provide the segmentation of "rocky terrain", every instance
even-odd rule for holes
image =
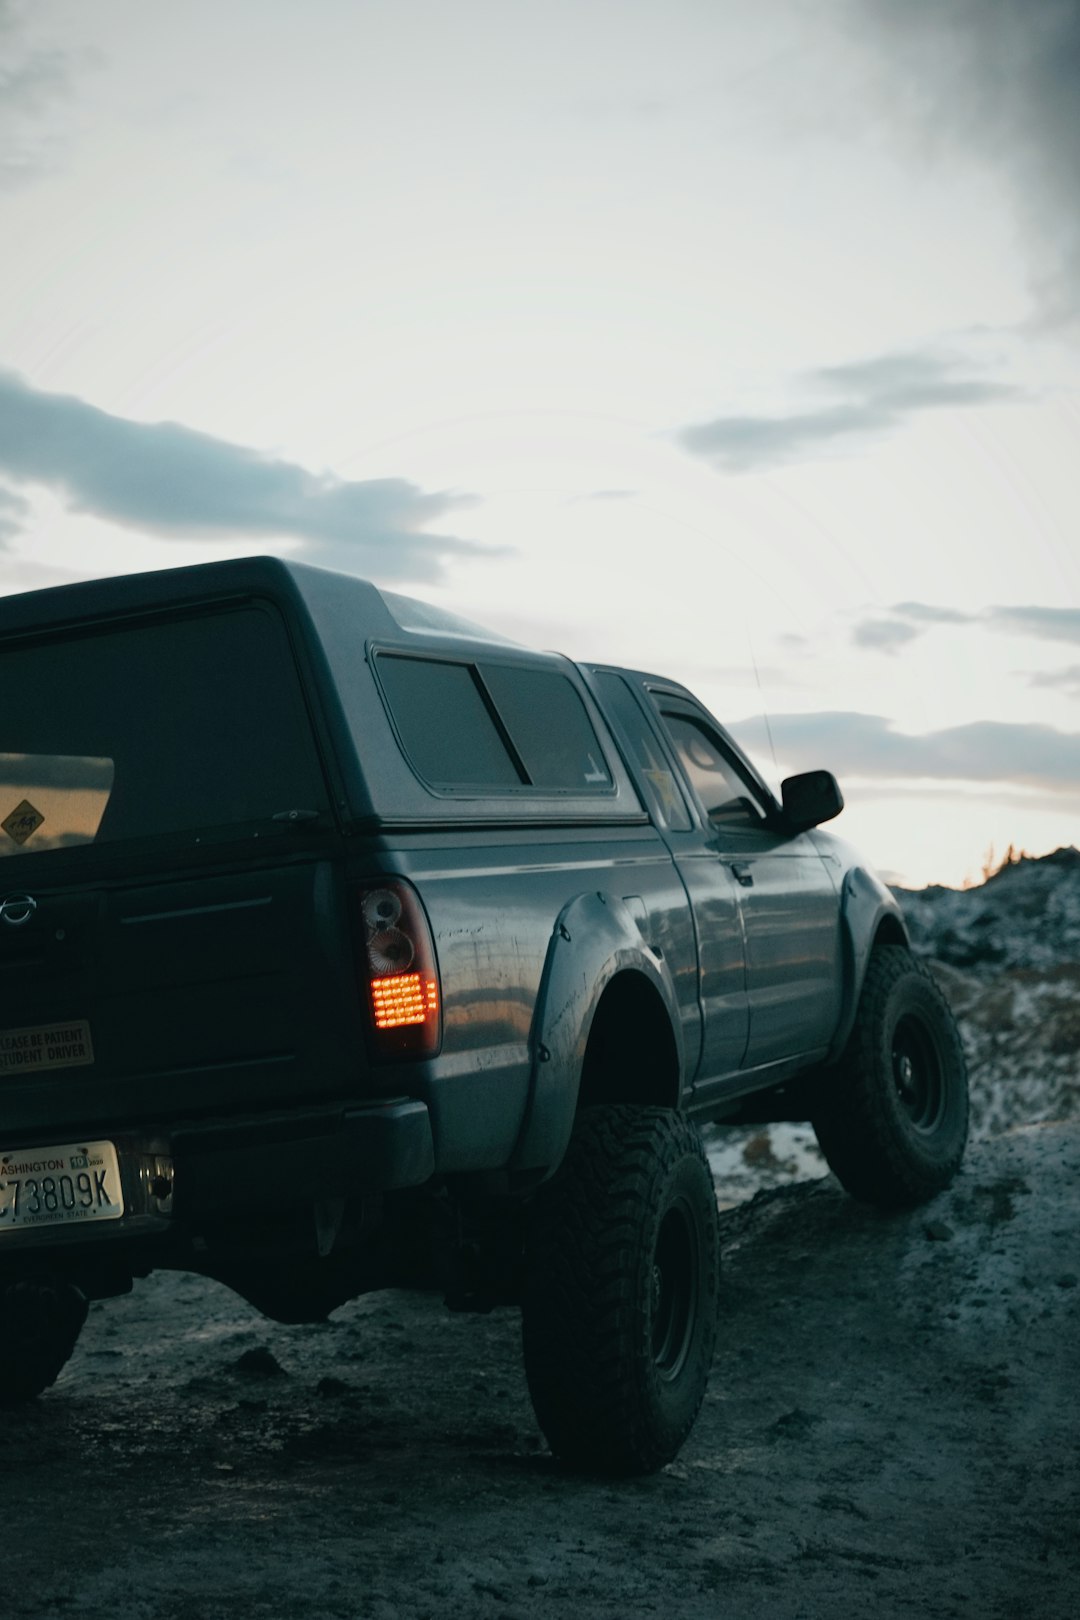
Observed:
[[[807,1138],[756,1129],[714,1144],[723,1229],[722,1332],[709,1392],[698,1425],[678,1460],[654,1478],[629,1483],[563,1476],[547,1457],[525,1394],[515,1312],[453,1317],[435,1297],[390,1293],[353,1302],[320,1328],[274,1327],[220,1287],[192,1277],[153,1276],[126,1298],[94,1306],[77,1354],[52,1391],[32,1406],[3,1414],[2,1606],[6,1616],[92,1620],[425,1620],[636,1620],[640,1616],[790,1620],[857,1615],[1069,1620],[1080,1611],[1080,1137],[1076,1038],[1080,857],[1074,851],[1005,869],[978,890],[903,896],[915,933],[956,999],[972,1070],[977,1134],[956,1184],[923,1210],[886,1216],[853,1204],[821,1170]]]
[[[971,1077],[973,1134],[990,1135],[1015,1123],[1080,1115],[1080,850],[1068,847],[1040,860],[1023,857],[1002,867],[977,889],[955,891],[936,887],[914,892],[897,890],[916,948],[930,957],[961,1022]]]

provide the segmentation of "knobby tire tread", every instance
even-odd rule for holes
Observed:
[[[849,1193],[858,1199],[885,1208],[909,1207],[927,1201],[947,1186],[958,1169],[966,1140],[968,1114],[966,1068],[957,1024],[930,968],[903,946],[880,946],[871,955],[852,1032],[841,1060],[826,1079],[822,1099],[812,1121],[827,1163]],[[937,1150],[914,1139],[890,1090],[892,1077],[882,1074],[883,1044],[890,1039],[885,1017],[894,989],[910,975],[924,985],[925,1006],[939,1022],[938,1049],[949,1094],[951,1140],[942,1140]]]
[[[697,1131],[681,1116],[666,1110],[614,1105],[586,1110],[558,1176],[537,1202],[531,1234],[529,1275],[523,1317],[527,1376],[537,1416],[554,1452],[570,1465],[608,1472],[646,1472],[670,1459],[691,1428],[704,1392],[704,1379],[688,1417],[658,1435],[654,1400],[650,1396],[651,1358],[650,1321],[633,1281],[643,1245],[661,1218],[651,1212],[657,1186],[671,1181],[688,1157],[699,1162],[711,1194],[711,1177]],[[702,1301],[704,1341],[696,1353],[710,1362],[715,1331],[715,1284]],[[715,1275],[716,1229],[704,1238]]]

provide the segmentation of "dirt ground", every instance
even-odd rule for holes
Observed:
[[[724,1213],[723,1321],[717,1358],[701,1419],[679,1459],[655,1478],[621,1483],[560,1475],[544,1451],[523,1385],[516,1313],[453,1317],[436,1298],[384,1293],[353,1303],[318,1328],[275,1327],[220,1287],[191,1277],[155,1275],[126,1298],[94,1307],[79,1349],[55,1388],[33,1406],[4,1414],[0,1600],[7,1615],[168,1620],[443,1617],[736,1617],[899,1616],[1062,1617],[1080,1614],[1080,1123],[1031,1127],[974,1146],[956,1186],[923,1211],[884,1217],[850,1203],[829,1178],[775,1189]]]

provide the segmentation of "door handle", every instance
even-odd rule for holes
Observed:
[[[746,887],[753,886],[754,881],[751,866],[741,862],[731,862],[730,867],[739,884]]]

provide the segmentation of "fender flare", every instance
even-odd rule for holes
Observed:
[[[617,974],[632,970],[648,981],[657,993],[666,1012],[674,1041],[680,1082],[685,1073],[685,1060],[675,987],[665,962],[646,945],[635,919],[623,901],[600,891],[581,894],[566,905],[554,925],[545,961],[530,1037],[531,1065],[529,1095],[521,1131],[511,1161],[511,1168],[555,1170],[562,1159],[572,1133],[588,1036],[603,993]]]
[[[894,896],[874,872],[862,866],[853,866],[846,872],[842,888],[840,909],[843,968],[843,994],[841,1016],[826,1058],[828,1063],[839,1057],[846,1045],[852,1029],[871,953],[883,930],[890,943],[902,944],[910,948],[910,937],[900,908]]]

